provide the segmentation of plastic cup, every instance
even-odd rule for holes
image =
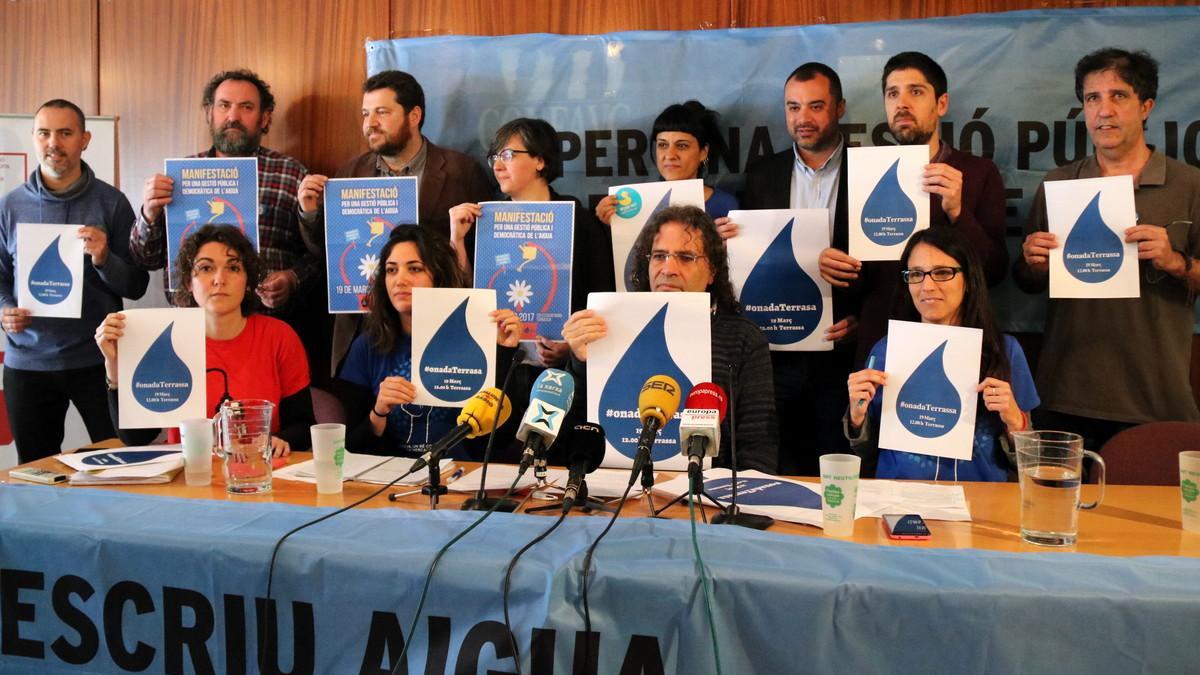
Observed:
[[[204,418],[185,419],[179,425],[184,463],[184,472],[186,485],[194,487],[210,486],[212,479],[213,434],[213,422]]]
[[[343,481],[343,468],[345,448],[345,425],[338,423],[314,424],[310,429],[314,462],[314,471],[317,482],[317,492],[322,494],[342,493]]]
[[[861,460],[857,455],[843,454],[827,454],[819,457],[821,480],[823,528],[826,535],[840,537],[853,536],[858,482],[860,473]]]
[[[1200,532],[1200,451],[1184,451],[1179,454],[1182,524],[1184,530],[1195,532]]]

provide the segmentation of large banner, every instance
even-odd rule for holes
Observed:
[[[1053,10],[971,15],[914,21],[678,32],[634,32],[584,36],[524,35],[493,37],[448,36],[368,42],[368,72],[395,68],[413,73],[424,86],[427,105],[424,133],[437,143],[467,152],[481,161],[495,129],[518,116],[542,117],[554,125],[563,141],[565,175],[554,184],[559,191],[593,203],[607,193],[609,186],[657,179],[649,136],[654,118],[668,105],[694,98],[720,112],[729,152],[710,155],[707,182],[731,191],[741,190],[743,169],[751,160],[788,148],[782,91],[786,76],[803,61],[819,60],[838,70],[848,108],[842,124],[852,146],[892,144],[884,118],[880,81],[883,65],[891,55],[908,49],[926,52],[943,65],[949,78],[950,106],[942,136],[961,149],[992,158],[1000,168],[1009,196],[1010,252],[1019,254],[1019,229],[1040,180],[1047,170],[1085,156],[1092,152],[1079,102],[1074,95],[1073,65],[1086,52],[1109,45],[1148,50],[1161,62],[1159,94],[1147,128],[1149,142],[1173,157],[1200,167],[1200,90],[1193,85],[1194,37],[1200,30],[1200,7]],[[1043,302],[1006,283],[994,296],[1008,330],[1041,331]]]

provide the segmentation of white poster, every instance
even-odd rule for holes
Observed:
[[[879,448],[965,460],[972,458],[982,338],[981,329],[891,320],[888,325],[885,369],[889,384],[883,388],[882,412]]]
[[[638,398],[643,385],[652,376],[667,375],[679,384],[681,401],[693,385],[711,380],[711,350],[710,297],[708,293],[591,293],[587,307],[596,311],[607,323],[607,336],[588,345],[587,374],[587,419],[603,426],[606,437],[607,449],[602,467],[631,467],[642,425],[638,413]],[[678,411],[676,416],[660,431],[651,453],[656,469],[683,470],[687,468],[687,458],[680,455]]]
[[[848,148],[849,255],[861,261],[899,260],[905,244],[913,232],[930,227],[930,200],[922,185],[922,174],[929,161],[929,150],[927,145]]]
[[[496,292],[491,289],[437,288],[413,288],[412,293],[413,314],[412,337],[412,365],[413,383],[416,389],[415,403],[441,407],[460,407],[480,390],[493,386],[496,354],[497,329],[489,314],[497,309]]]
[[[734,210],[728,216],[740,226],[738,235],[726,241],[731,281],[742,305],[744,315],[760,327],[772,351],[829,351],[834,343],[825,339],[824,332],[833,322],[831,286],[819,275],[819,255],[830,244],[827,209]]]
[[[652,215],[668,206],[689,205],[704,209],[704,183],[699,179],[654,182],[609,187],[609,193],[617,198],[616,210],[611,222],[614,268],[617,291],[630,291],[629,278],[635,267],[635,261],[631,259],[632,250],[639,234]]]
[[[81,225],[17,223],[16,285],[18,306],[30,310],[33,316],[68,318],[81,318],[84,265],[84,242],[76,236]]]
[[[1140,298],[1140,278],[1136,243],[1125,243],[1124,230],[1137,224],[1133,180],[1130,175],[1046,182],[1045,190],[1048,230],[1057,237],[1059,246],[1049,254],[1049,298]]]
[[[24,183],[30,175],[28,168],[29,155],[23,152],[7,152],[0,146],[0,196],[8,193]]]
[[[124,309],[125,321],[124,334],[118,341],[118,398],[120,409],[119,427],[124,428],[156,428],[177,426],[183,419],[208,417],[206,402],[206,356],[204,310],[199,308],[176,308],[172,309]]]

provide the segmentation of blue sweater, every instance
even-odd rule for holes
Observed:
[[[34,317],[31,325],[23,331],[6,335],[5,365],[18,369],[44,371],[79,368],[100,365],[103,361],[93,337],[96,328],[107,314],[123,309],[123,298],[137,299],[144,295],[148,282],[148,273],[133,266],[128,249],[130,227],[135,215],[126,197],[113,187],[96,178],[91,169],[83,163],[83,177],[64,194],[55,195],[43,183],[39,168],[33,171],[28,181],[0,199],[0,307],[16,307],[15,273],[17,239],[16,224],[68,224],[89,225],[106,230],[110,254],[103,268],[94,267],[89,256],[85,260],[81,319]]]

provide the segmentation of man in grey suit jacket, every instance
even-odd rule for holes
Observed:
[[[465,154],[437,146],[421,135],[425,104],[423,89],[414,77],[402,71],[384,71],[370,77],[363,85],[362,119],[363,133],[369,149],[339,169],[334,178],[402,176],[418,176],[418,219],[421,226],[449,238],[449,208],[461,203],[486,201],[494,195],[494,189],[482,167]],[[324,222],[322,208],[326,176],[309,174],[301,184],[298,193],[302,234],[309,249],[324,257]],[[352,341],[359,331],[361,314],[340,314],[335,317],[332,338],[331,374],[335,374]]]
[[[743,206],[748,209],[828,208],[831,245],[845,249],[848,240],[845,142],[838,125],[846,110],[839,75],[825,64],[811,62],[798,67],[785,81],[785,108],[788,131],[795,145],[781,152],[757,161],[747,168]],[[856,298],[834,288],[834,324],[826,333],[825,339],[838,342],[830,352],[772,352],[777,413],[780,423],[780,474],[818,475],[818,458],[821,454],[848,451],[840,423],[847,404],[846,381],[855,352]]]

